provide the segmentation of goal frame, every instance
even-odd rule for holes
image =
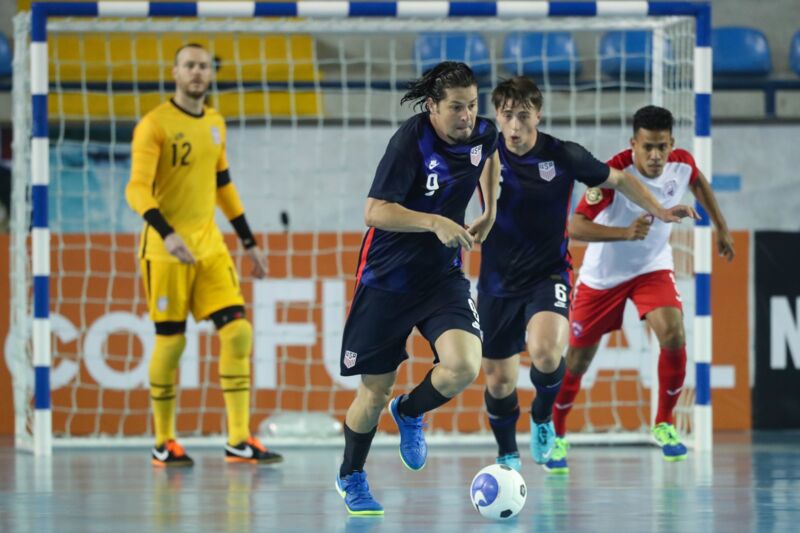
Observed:
[[[267,2],[236,1],[180,2],[114,1],[58,3],[34,2],[31,7],[30,79],[32,119],[32,134],[29,145],[31,166],[31,271],[33,298],[32,342],[34,373],[33,453],[37,456],[51,455],[53,446],[50,379],[52,357],[50,311],[50,235],[48,215],[49,156],[47,97],[49,92],[48,69],[48,19],[55,17],[118,18],[137,17],[214,17],[245,18],[268,17],[307,17],[333,20],[351,18],[409,18],[420,19],[497,17],[513,20],[555,17],[612,17],[685,16],[695,18],[695,32],[693,88],[695,105],[693,152],[698,167],[710,181],[712,176],[711,113],[712,72],[711,29],[711,5],[707,2],[598,1],[594,2],[499,1],[458,2],[417,0],[390,2],[331,1]],[[712,236],[709,217],[697,203],[701,219],[696,222],[694,233],[695,307],[693,348],[696,376],[696,391],[693,412],[693,437],[695,450],[711,450],[712,444],[711,376],[712,338],[710,287]],[[29,141],[18,138],[15,132],[15,148]],[[25,245],[16,243],[17,256]],[[15,265],[19,268],[24,260],[17,258]],[[20,88],[15,75],[15,92]]]

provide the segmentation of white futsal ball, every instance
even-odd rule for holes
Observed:
[[[505,465],[493,464],[479,471],[472,481],[470,489],[470,499],[476,510],[484,517],[497,520],[505,520],[516,516],[524,506],[527,494],[527,489],[523,478],[517,471]]]

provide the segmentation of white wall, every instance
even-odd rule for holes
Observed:
[[[369,128],[301,128],[293,131],[288,128],[229,130],[229,147],[233,178],[244,194],[244,201],[254,226],[261,231],[280,231],[279,214],[285,210],[290,216],[292,230],[323,230],[336,227],[350,231],[359,231],[363,226],[362,209],[375,169],[393,131],[390,127]],[[732,229],[800,230],[800,176],[793,158],[800,135],[800,126],[794,125],[772,126],[718,126],[713,129],[713,173],[741,175],[742,189],[737,192],[718,192],[717,197]],[[550,133],[581,143],[603,160],[626,147],[630,132],[624,129],[579,127],[574,130],[555,127]],[[677,145],[692,150],[691,137],[685,133],[677,135]]]
[[[732,229],[799,231],[800,227],[800,169],[797,164],[798,139],[800,139],[800,125],[775,125],[771,126],[718,126],[713,128],[713,168],[715,174],[736,174],[741,176],[742,189],[738,192],[721,192],[716,195]]]

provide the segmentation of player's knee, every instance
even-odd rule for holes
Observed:
[[[486,378],[487,388],[491,396],[495,398],[504,398],[511,394],[516,387],[517,377],[517,372],[510,372],[505,367],[497,366],[490,372],[486,372]]]
[[[252,346],[253,332],[251,324],[246,319],[237,319],[224,325],[219,331],[220,342],[223,344],[223,352],[236,359],[244,359],[249,357]]]
[[[564,352],[564,344],[553,338],[546,338],[533,338],[528,341],[528,352],[535,363],[540,363],[555,362],[557,367],[561,357]]]
[[[386,407],[388,405],[391,395],[391,389],[387,390],[375,391],[371,393],[370,401],[370,405],[375,409],[379,411]]]
[[[540,372],[550,373],[556,370],[560,363],[562,353],[553,351],[549,352],[544,352],[540,351],[538,352],[532,352],[531,357],[533,364]]]
[[[556,339],[549,339],[532,339],[528,344],[528,351],[533,362],[540,371],[547,372],[551,372],[557,368],[561,360],[564,349],[564,345]]]
[[[381,410],[389,403],[392,391],[392,387],[387,387],[372,386],[370,387],[361,387],[359,390],[359,394],[364,398],[365,402],[370,410],[379,412]]]
[[[464,356],[456,360],[445,366],[449,372],[454,383],[452,383],[460,389],[463,389],[474,381],[478,376],[480,372],[481,360],[480,356],[476,357]]]
[[[582,375],[586,373],[593,358],[593,354],[591,349],[571,349],[568,350],[566,360],[567,368],[570,373],[577,376]]]
[[[156,334],[155,342],[149,365],[149,374],[152,381],[154,377],[154,373],[159,375],[165,370],[172,370],[178,367],[179,361],[186,344],[186,339],[184,333],[167,335],[161,334]]]
[[[680,323],[667,324],[667,326],[659,337],[660,345],[665,348],[672,349],[676,349],[685,345],[685,335],[683,325]]]

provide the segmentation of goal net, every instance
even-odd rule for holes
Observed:
[[[541,130],[580,143],[603,160],[629,145],[631,113],[650,102],[668,107],[676,117],[676,143],[691,150],[694,131],[693,57],[695,33],[693,17],[499,18],[318,18],[51,18],[47,27],[48,72],[49,218],[52,435],[57,443],[109,438],[122,443],[151,438],[152,430],[146,369],[154,336],[137,267],[136,244],[142,221],[125,205],[124,188],[129,177],[131,132],[139,118],[174,93],[171,70],[175,49],[187,42],[202,43],[214,58],[216,72],[208,100],[226,117],[231,175],[242,196],[250,223],[268,257],[269,278],[257,282],[248,277],[249,265],[226,219],[217,217],[241,274],[248,314],[255,332],[252,372],[252,429],[278,437],[291,436],[292,421],[310,436],[326,436],[343,418],[358,381],[338,376],[341,333],[351,296],[363,227],[363,207],[373,174],[390,136],[413,111],[399,106],[406,82],[440,59],[457,59],[469,62],[480,78],[481,115],[493,116],[488,95],[498,80],[520,72],[533,76],[545,94]],[[31,336],[34,299],[31,253],[31,153],[27,143],[32,127],[29,45],[30,16],[16,18],[14,195],[13,232],[10,241],[12,299],[4,356],[13,376],[18,445],[30,445],[35,407]],[[569,422],[569,429],[580,438],[642,439],[651,425],[656,350],[632,309],[627,309],[624,330],[605,337]],[[211,323],[190,321],[179,373],[177,428],[182,438],[221,436],[226,425],[217,367],[218,344]],[[481,378],[465,392],[427,417],[431,434],[464,438],[489,434]],[[677,275],[685,306],[687,333],[691,340],[694,291],[691,226],[674,228]],[[433,360],[427,343],[416,332],[408,342],[412,359],[400,367],[396,392],[404,392],[421,380]],[[693,367],[691,363],[679,420],[689,432]],[[474,282],[478,276],[479,251],[465,255],[465,271]],[[528,405],[534,394],[523,368],[519,385],[521,405]],[[378,430],[393,432],[389,418],[383,416]],[[528,417],[523,417],[520,434],[527,433]],[[573,245],[578,264],[583,247]]]

